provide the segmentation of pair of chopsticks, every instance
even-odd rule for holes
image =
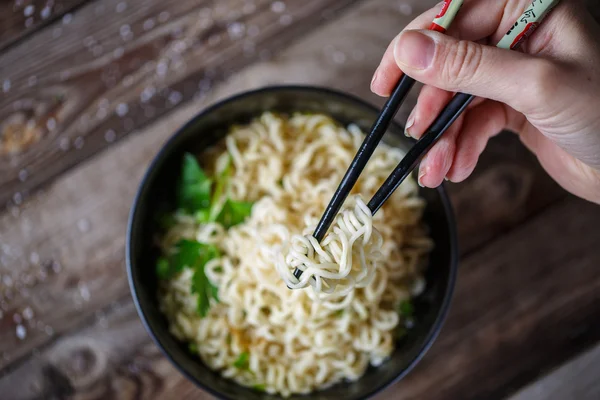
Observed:
[[[407,95],[415,83],[414,79],[403,75],[385,104],[362,144],[333,196],[313,234],[319,243],[323,238],[387,129]],[[371,199],[367,205],[374,215],[385,202],[420,162],[423,157],[474,99],[473,95],[462,93],[457,93],[434,121],[423,135],[407,153],[380,188]],[[513,50],[518,48],[535,30],[550,11],[561,0],[533,0],[509,31],[497,44],[498,48]],[[445,33],[463,4],[463,0],[445,0],[442,9],[431,25],[429,29]],[[303,271],[296,267],[293,275],[299,279]]]

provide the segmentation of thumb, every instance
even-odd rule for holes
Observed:
[[[549,61],[518,52],[506,50],[457,39],[437,32],[425,30],[407,30],[399,35],[394,46],[394,59],[402,71],[419,82],[454,92],[463,92],[505,103],[520,112],[527,114],[539,107],[539,99],[544,99],[552,89],[552,83],[557,81],[558,67]]]

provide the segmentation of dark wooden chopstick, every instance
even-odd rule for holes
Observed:
[[[372,126],[369,132],[355,156],[333,196],[313,234],[318,241],[322,240],[333,220],[339,211],[343,203],[353,187],[382,138],[396,114],[399,108],[414,85],[416,81],[407,75],[403,75],[389,98],[384,105],[381,112]]]
[[[462,93],[458,93],[452,99],[423,135],[406,154],[394,170],[367,204],[373,215],[379,210],[384,203],[420,162],[423,157],[429,150],[439,139],[472,101],[474,96]]]
[[[462,93],[457,93],[429,127],[423,135],[409,151],[371,199],[367,205],[374,215],[417,165],[423,157],[474,99],[473,95]],[[546,1],[534,0],[504,37],[498,43],[496,47],[511,50],[517,49],[533,32],[550,11],[561,0],[550,0]]]
[[[317,240],[321,241],[376,147],[396,113],[398,108],[415,82],[405,75],[401,79],[360,149],[322,217],[315,231],[314,236]],[[425,133],[408,152],[405,156],[368,203],[369,208],[374,215],[413,170],[429,150],[439,139],[474,99],[473,95],[462,93],[457,93],[430,126]],[[503,38],[499,42],[496,47],[513,50],[517,49],[533,32],[552,9],[558,4],[561,0],[534,0]],[[443,17],[451,1],[445,1],[442,11],[436,18]],[[431,29],[442,31],[448,26],[436,26],[435,21]],[[296,268],[293,275],[299,279],[303,271]],[[450,18],[454,18],[456,11]]]
[[[401,105],[416,81],[407,75],[403,75],[389,98],[384,105],[381,112],[371,128],[369,133],[361,145],[323,214],[313,234],[319,243],[322,240],[334,219],[359,177],[396,114]],[[299,279],[303,271],[297,268],[294,271],[294,276]]]
[[[325,235],[346,199],[382,138],[403,102],[415,83],[415,80],[403,74],[389,97],[354,158],[329,203],[315,230],[313,236],[320,242]],[[439,13],[434,19],[429,29],[441,32],[445,32],[454,19],[464,0],[445,0]],[[294,271],[294,276],[299,279],[303,271],[297,268]]]

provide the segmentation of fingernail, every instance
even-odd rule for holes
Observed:
[[[371,91],[373,91],[373,87],[374,83],[376,80],[378,76],[379,70],[379,68],[377,68],[372,78],[371,84],[370,85]]]
[[[423,165],[423,162],[421,162],[421,165],[419,169],[419,173],[417,182],[419,186],[424,188],[425,187],[422,182],[422,178],[427,174],[428,167]]]
[[[435,52],[435,42],[431,37],[421,31],[411,31],[409,30],[402,33],[399,37],[394,47],[394,58],[398,64],[412,69],[423,70],[431,66]]]
[[[412,136],[410,133],[410,128],[414,126],[416,118],[414,114],[415,112],[414,108],[413,110],[409,116],[409,117],[406,124],[404,133],[406,137],[410,137]]]

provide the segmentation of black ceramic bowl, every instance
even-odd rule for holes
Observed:
[[[167,321],[158,309],[157,294],[157,280],[154,267],[158,255],[152,239],[157,230],[155,216],[158,210],[168,209],[174,202],[175,187],[183,152],[193,152],[197,154],[224,136],[232,124],[246,122],[267,110],[289,113],[298,111],[327,113],[344,125],[354,122],[367,132],[378,113],[377,109],[357,98],[328,89],[312,87],[270,87],[241,94],[223,101],[206,109],[181,128],[163,147],[153,161],[143,179],[132,208],[129,221],[127,243],[127,266],[131,289],[139,314],[147,330],[164,353],[181,372],[200,387],[221,399],[276,399],[280,397],[257,392],[238,385],[207,368],[199,359],[188,352],[186,345],[179,342],[169,333]],[[369,398],[405,376],[425,354],[439,332],[448,310],[457,270],[457,241],[452,210],[444,188],[421,191],[427,202],[424,219],[436,244],[426,272],[426,290],[415,302],[416,325],[398,344],[390,359],[378,368],[369,368],[364,376],[354,383],[345,383],[304,396],[293,396],[289,399],[327,400],[332,399],[356,400]],[[393,123],[385,139],[386,143],[406,149],[411,144],[401,133],[401,127]]]

